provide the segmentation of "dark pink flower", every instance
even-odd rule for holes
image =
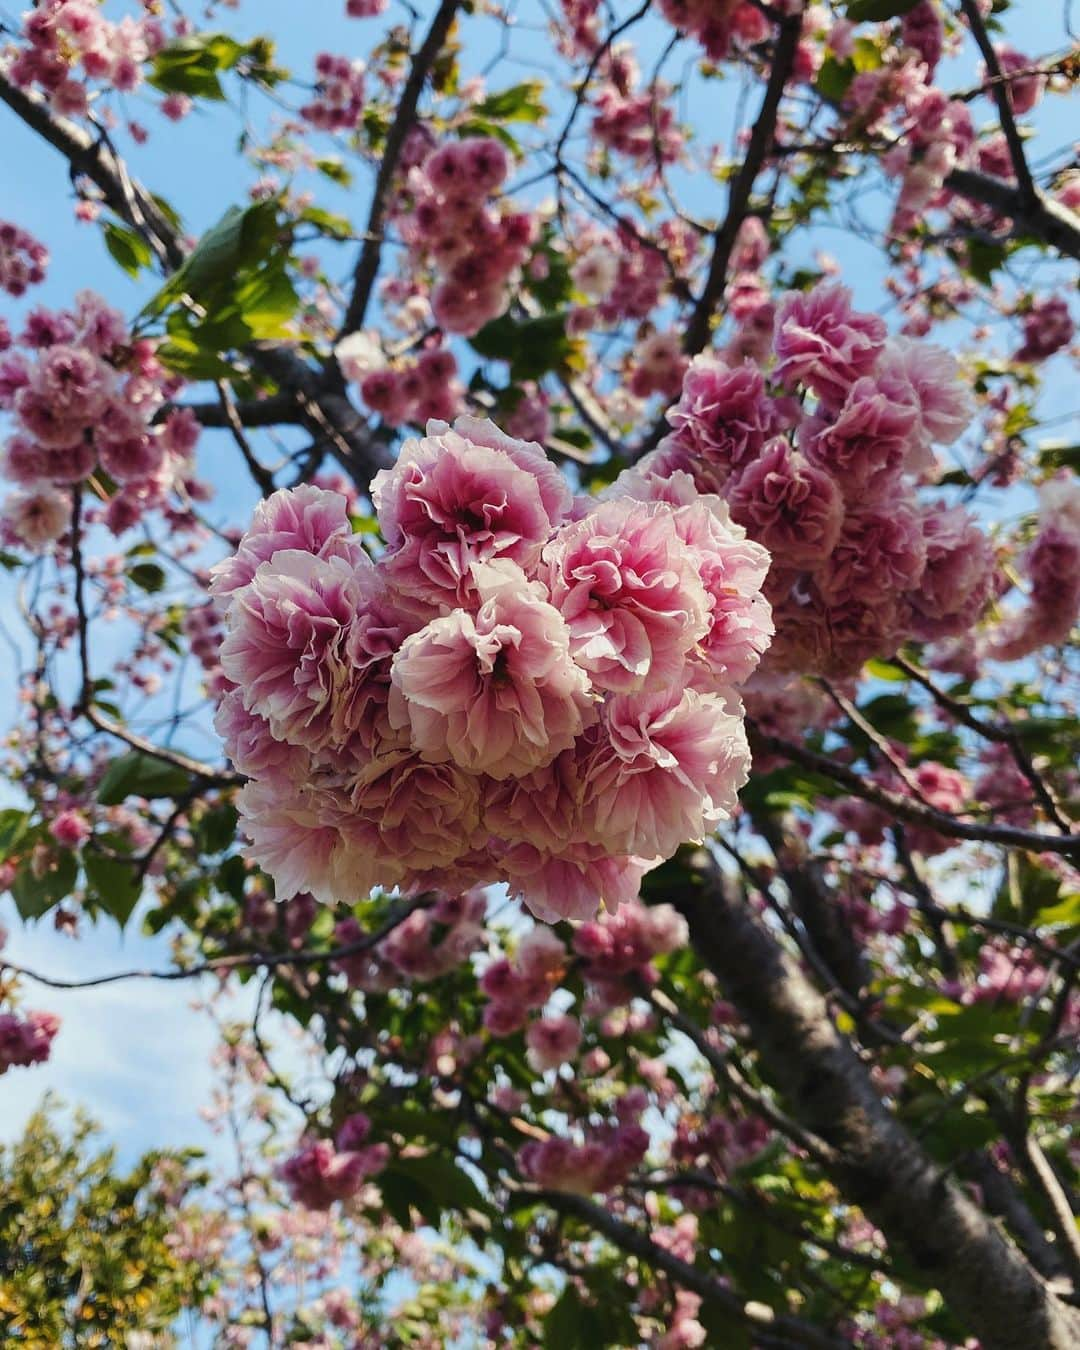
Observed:
[[[542,546],[569,511],[572,497],[563,477],[538,446],[506,437],[489,422],[459,417],[453,428],[432,421],[427,438],[405,442],[395,468],[378,473],[372,483],[372,496],[389,550],[386,562],[388,574],[403,591],[434,606],[474,603],[476,594],[471,565],[506,558],[531,574],[539,560]]]
[[[734,519],[746,528],[752,538],[767,549],[781,567],[799,567],[816,564],[827,557],[836,544],[842,526],[844,510],[840,492],[832,475],[812,464],[782,437],[777,437],[736,478],[725,494]]]
[[[850,289],[837,284],[820,284],[808,293],[790,293],[782,300],[777,312],[774,346],[778,362],[775,375],[779,382],[789,388],[805,384],[829,406],[840,406],[856,380],[872,372],[885,342],[887,328],[880,318],[852,310]]]

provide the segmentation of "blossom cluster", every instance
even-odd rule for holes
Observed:
[[[321,51],[315,61],[316,79],[315,96],[300,108],[301,116],[315,128],[326,131],[353,131],[361,119],[364,106],[364,63]]]
[[[592,136],[604,147],[640,163],[674,163],[678,158],[685,141],[670,101],[670,88],[661,82],[642,89],[637,88],[640,72],[631,47],[627,44],[615,44],[602,62],[600,68],[604,78],[592,100],[595,114],[591,127]]]
[[[338,958],[334,966],[344,974],[350,986],[372,992],[397,987],[402,981],[423,983],[448,973],[466,961],[484,942],[487,899],[482,888],[474,888],[462,893],[438,895],[431,907],[416,909],[373,949]],[[363,931],[355,919],[350,917],[339,922],[335,928],[335,942],[343,948],[363,938]]]
[[[158,423],[154,420],[181,383],[158,362],[152,341],[131,338],[123,317],[92,292],[82,291],[71,311],[32,310],[19,337],[20,350],[0,351],[0,408],[13,414],[16,429],[3,448],[2,474],[20,489],[2,504],[3,532],[7,540],[37,548],[63,536],[70,522],[70,495],[60,490],[83,481],[99,468],[117,485],[103,517],[115,534],[136,523],[147,509],[161,504],[175,484],[190,473],[190,457],[200,431],[192,413],[175,410]]]
[[[1006,661],[1017,660],[1042,646],[1065,642],[1080,616],[1080,484],[1074,475],[1064,471],[1045,483],[1040,490],[1040,517],[1038,534],[1020,559],[1020,567],[1029,582],[1026,603],[988,636],[985,653],[994,659]]]
[[[937,475],[933,445],[952,443],[968,425],[971,407],[954,359],[938,347],[905,339],[889,339],[881,319],[853,310],[847,288],[825,283],[805,294],[790,293],[778,305],[769,351],[753,359],[739,359],[731,352],[698,356],[686,373],[680,398],[667,415],[672,430],[659,446],[615,484],[623,493],[692,490],[719,494],[750,537],[769,549],[773,562],[766,589],[774,607],[777,635],[769,659],[770,670],[850,676],[870,657],[890,654],[908,637],[931,640],[966,631],[980,615],[990,595],[994,558],[988,541],[964,507],[921,503],[916,488]]]
[[[452,350],[442,345],[426,346],[418,353],[387,359],[376,336],[365,330],[344,337],[335,348],[335,355],[345,378],[357,385],[363,402],[390,427],[408,422],[424,425],[430,420],[451,421],[461,407],[464,390],[458,378],[457,362]]]
[[[60,1018],[55,1014],[43,1011],[30,1011],[23,1015],[13,1012],[0,1012],[0,1076],[11,1067],[26,1067],[45,1062],[49,1056],[52,1042],[60,1027]],[[0,949],[4,946],[7,936],[6,931],[0,927]]]
[[[14,1013],[0,1013],[0,1075],[11,1067],[25,1067],[45,1062],[49,1056],[52,1042],[59,1029],[60,1017],[50,1012],[32,1011],[22,1017]]]
[[[20,88],[40,87],[57,113],[69,116],[83,116],[89,109],[89,80],[98,81],[122,92],[131,92],[142,83],[143,64],[165,45],[166,34],[161,21],[147,13],[140,17],[126,16],[117,22],[110,21],[95,0],[44,0],[25,14],[21,33],[26,45],[15,48],[5,73]]]
[[[539,446],[507,437],[491,423],[462,417],[453,426],[432,422],[426,437],[406,442],[395,466],[376,475],[371,492],[386,548],[375,563],[352,532],[343,498],[310,486],[277,493],[261,505],[236,554],[216,567],[211,587],[227,622],[219,659],[229,687],[216,720],[234,764],[251,778],[239,800],[253,859],[273,877],[280,897],[310,890],[321,902],[352,901],[378,884],[414,890],[507,882],[540,919],[587,918],[636,895],[641,874],[689,839],[700,839],[731,813],[749,764],[737,687],[752,673],[772,634],[769,608],[760,591],[769,557],[729,520],[723,501],[685,486],[677,503],[659,493],[577,499]]]
[[[765,40],[769,34],[770,26],[767,18],[748,0],[693,0],[661,0],[660,9],[665,18],[674,26],[696,38],[710,60],[719,61],[727,57],[734,43],[746,47]]]
[[[492,137],[474,136],[440,144],[409,170],[394,210],[399,230],[415,261],[432,261],[440,277],[431,294],[431,307],[436,323],[447,332],[471,335],[507,309],[510,279],[529,257],[537,237],[537,222],[530,212],[514,210],[504,199],[494,200],[510,172],[510,155],[500,142]]]
[[[389,1147],[385,1143],[369,1144],[370,1120],[362,1113],[354,1113],[343,1122],[333,1142],[326,1139],[308,1140],[281,1165],[279,1174],[294,1201],[308,1209],[327,1210],[337,1201],[345,1201],[355,1196],[369,1178],[384,1168],[389,1158]]]
[[[24,230],[10,222],[0,220],[0,289],[17,298],[22,296],[30,286],[40,283],[44,280],[49,259],[49,253],[45,246]],[[7,328],[0,323],[0,351],[6,344],[2,335]]]
[[[639,1123],[639,1118],[647,1103],[647,1096],[643,1089],[637,1088],[625,1093],[614,1105],[615,1119],[602,1125],[588,1125],[581,1140],[552,1134],[546,1139],[529,1143],[520,1150],[517,1160],[523,1175],[539,1186],[584,1195],[607,1191],[621,1184],[646,1156],[650,1141],[648,1133]]]

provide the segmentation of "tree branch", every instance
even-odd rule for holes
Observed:
[[[751,720],[746,719],[753,746],[790,760],[840,783],[854,795],[882,808],[902,820],[928,826],[949,837],[995,843],[1036,852],[1054,852],[1070,857],[1080,856],[1080,836],[1062,837],[1000,824],[965,821],[879,786],[853,770],[827,756],[795,743],[760,731]]]
[[[961,7],[973,37],[984,59],[988,74],[991,78],[991,94],[995,102],[1021,195],[1028,204],[1037,202],[1037,193],[1027,161],[1024,147],[1013,112],[1009,90],[996,53],[991,42],[976,0],[961,0]]]
[[[752,131],[745,157],[731,185],[725,218],[714,237],[714,244],[707,277],[701,294],[684,332],[683,348],[690,355],[700,352],[708,342],[712,313],[724,292],[731,256],[740,227],[745,217],[753,185],[772,148],[780,103],[791,72],[802,27],[802,7],[798,11],[783,18],[773,54],[771,70],[760,110]]]
[[[521,1188],[511,1192],[510,1203],[514,1208],[541,1203],[561,1214],[572,1216],[604,1236],[623,1251],[671,1277],[678,1286],[688,1289],[723,1308],[753,1330],[758,1345],[786,1344],[816,1350],[845,1350],[849,1343],[797,1318],[778,1313],[763,1303],[745,1301],[727,1285],[661,1247],[642,1231],[618,1218],[605,1207],[586,1197],[561,1191]]]
[[[360,938],[341,946],[321,951],[307,950],[287,952],[255,952],[231,954],[206,960],[191,966],[166,970],[134,969],[76,980],[57,979],[9,961],[0,954],[0,971],[7,970],[16,975],[52,989],[73,990],[98,987],[135,979],[172,982],[196,978],[205,974],[219,974],[247,968],[273,969],[282,966],[305,966],[329,963],[368,951],[386,937],[417,909],[429,906],[434,898],[426,893],[401,902],[392,908],[386,921],[378,928]]]
[[[456,16],[461,0],[441,0],[424,40],[414,57],[383,151],[376,178],[361,251],[353,276],[351,293],[338,337],[342,337],[362,326],[380,265],[384,225],[390,189],[407,135],[415,123],[418,104],[424,85],[441,50]]]
[[[699,885],[668,897],[687,918],[694,946],[750,1027],[763,1067],[790,1103],[792,1116],[834,1148],[839,1161],[825,1167],[844,1195],[863,1209],[891,1244],[904,1248],[988,1350],[1073,1350],[1080,1335],[1080,1314],[1062,1302],[963,1191],[954,1185],[893,1116],[876,1092],[868,1070],[830,1020],[825,1002],[749,907],[728,895],[721,873],[710,868]]]

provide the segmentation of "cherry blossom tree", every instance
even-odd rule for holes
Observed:
[[[182,1302],[218,1345],[1067,1349],[1080,1343],[1080,1235],[1074,1182],[1080,921],[1075,625],[1080,607],[1080,491],[1071,401],[1080,168],[1055,129],[1077,69],[1070,30],[1007,0],[352,1],[332,8],[337,47],[289,69],[304,13],[268,34],[256,4],[41,0],[0,22],[0,100],[7,125],[41,144],[42,171],[69,180],[72,216],[35,238],[9,192],[0,224],[0,559],[19,698],[5,746],[0,878],[16,920],[76,936],[105,919],[172,938],[173,964],[66,980],[0,956],[0,1073],[25,1086],[62,1036],[64,990],[146,978],[199,987],[223,1027],[214,1117],[236,1165],[194,1201],[180,1162],[147,1173],[169,1271],[216,1268],[216,1281],[165,1300],[135,1333],[156,1335]],[[202,154],[230,155],[231,199],[169,199],[169,163],[202,125]],[[53,253],[104,248],[117,286],[42,305]],[[220,1002],[243,991],[251,1016],[227,1022]],[[127,1303],[105,1335],[131,1330]]]

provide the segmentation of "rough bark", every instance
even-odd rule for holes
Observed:
[[[877,1095],[865,1065],[831,1021],[824,1000],[749,907],[728,893],[721,875],[713,871],[702,886],[671,898],[687,918],[694,946],[749,1024],[768,1080],[785,1095],[794,1118],[832,1145],[837,1159],[827,1168],[845,1198],[862,1208],[892,1245],[902,1248],[943,1295],[951,1309],[988,1350],[1071,1350],[1080,1346],[1080,1313],[1063,1302],[994,1224],[919,1146]]]

